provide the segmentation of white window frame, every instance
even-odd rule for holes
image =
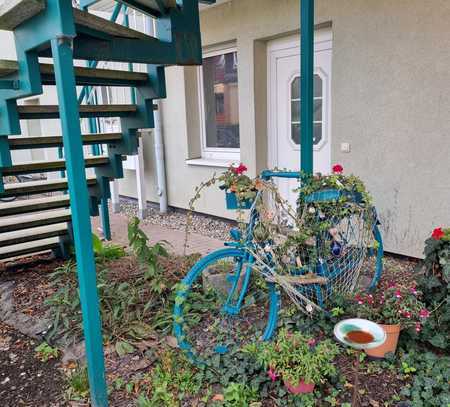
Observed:
[[[203,66],[198,66],[198,98],[200,117],[201,157],[205,159],[218,160],[224,160],[232,162],[238,162],[240,159],[240,148],[235,148],[207,147],[206,142],[206,123],[205,110],[204,91],[203,70]],[[237,46],[231,46],[212,49],[203,53],[203,59],[220,55],[237,52]],[[238,74],[238,94],[239,92],[239,72]]]

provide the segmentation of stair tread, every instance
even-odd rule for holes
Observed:
[[[45,9],[46,5],[46,0],[0,0],[0,30],[14,30],[19,25]]]
[[[17,213],[30,212],[34,207],[37,210],[44,210],[48,208],[62,207],[66,206],[70,206],[70,199],[69,195],[66,194],[62,195],[52,196],[40,198],[28,199],[17,200],[12,202],[8,202],[0,203],[0,216],[5,216],[19,214]]]
[[[63,145],[63,140],[61,136],[39,136],[33,137],[15,136],[11,136],[7,138],[11,149],[15,149],[26,148],[33,146],[44,146],[46,147],[55,146],[55,147]],[[102,144],[110,142],[120,141],[122,137],[122,133],[98,133],[96,134],[85,134],[82,136],[84,144]]]
[[[76,25],[110,35],[116,37],[121,37],[135,39],[142,39],[158,41],[157,39],[135,30],[126,27],[85,11],[74,8],[73,10],[74,20]]]
[[[3,259],[15,257],[24,254],[34,253],[53,249],[59,247],[60,237],[51,237],[49,238],[41,239],[22,243],[9,246],[0,247],[0,258]]]
[[[137,106],[133,104],[106,104],[104,105],[80,105],[79,108],[80,113],[101,112],[137,112]],[[17,107],[19,114],[32,114],[59,113],[59,105],[18,105]]]
[[[43,170],[57,170],[66,168],[65,162],[66,163],[65,159],[57,159],[50,161],[37,161],[23,162],[15,164],[11,167],[4,167],[1,172],[5,176],[24,173],[28,172]],[[94,156],[85,158],[85,167],[88,167],[104,165],[109,163],[109,157],[104,155],[100,156]]]
[[[141,72],[134,72],[122,70],[94,68],[75,66],[74,69],[76,78],[79,79],[85,77],[101,79],[120,80],[138,82],[136,83],[143,82],[148,80],[148,74]],[[0,59],[0,77],[6,76],[18,71],[19,66],[17,61]],[[54,75],[54,67],[52,64],[40,63],[40,73],[47,75]]]
[[[49,237],[59,236],[67,234],[69,227],[67,222],[62,222],[49,225],[41,226],[14,231],[6,232],[0,234],[0,246],[7,246],[15,244],[18,244],[30,241],[42,239]]]
[[[60,179],[48,180],[43,180],[33,181],[21,183],[13,183],[4,185],[4,193],[0,195],[6,196],[38,193],[53,191],[63,190],[67,189],[67,178],[58,178]],[[94,185],[98,182],[95,176],[87,177],[87,183],[89,186]]]
[[[9,217],[0,219],[0,233],[3,233],[20,229],[26,229],[45,225],[70,221],[71,217],[71,209],[58,209],[60,210],[45,211],[32,214],[21,214],[18,216]]]

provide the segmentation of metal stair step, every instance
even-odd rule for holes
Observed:
[[[60,246],[60,237],[52,237],[49,238],[31,241],[20,244],[16,244],[11,246],[0,247],[0,260],[8,259],[16,257],[33,253],[37,253],[44,252],[49,250],[56,249]]]
[[[31,181],[31,182],[4,184],[4,192],[0,194],[0,197],[16,196],[37,194],[50,192],[57,191],[64,191],[68,189],[68,182],[66,178],[62,178],[54,180]],[[88,186],[93,186],[97,184],[97,180],[95,176],[87,178],[87,182]]]
[[[106,35],[114,37],[120,37],[132,39],[139,39],[159,41],[159,40],[143,33],[110,21],[85,11],[75,8],[73,9],[74,21],[78,32],[90,35],[97,36],[96,33]]]
[[[59,159],[52,161],[34,161],[15,164],[11,167],[6,167],[1,170],[2,175],[6,176],[22,174],[49,172],[63,170],[66,168],[66,164],[65,159]],[[85,158],[85,168],[97,167],[101,166],[108,165],[110,161],[108,156],[95,156],[91,157]]]
[[[177,0],[118,0],[118,1],[152,16],[158,17],[162,15],[171,8],[177,7]],[[101,0],[81,0],[80,3],[82,6],[86,6],[94,4]],[[199,3],[208,4],[214,4],[217,0],[199,0]]]
[[[70,206],[70,198],[68,194],[52,196],[42,198],[26,199],[22,199],[11,202],[0,203],[0,217],[9,216],[53,209],[66,208]]]
[[[144,84],[148,79],[148,74],[141,72],[134,72],[119,70],[91,68],[75,66],[74,69],[76,81],[78,85],[93,85],[116,86],[138,86]],[[53,64],[48,64],[40,63],[40,69],[42,81],[44,85],[55,85],[54,68]],[[0,77],[8,76],[18,71],[18,65],[17,61],[11,60],[0,60]]]
[[[41,136],[33,137],[16,136],[8,138],[10,150],[15,150],[36,148],[63,147],[63,140],[61,136]],[[87,145],[94,144],[112,144],[118,142],[122,139],[122,133],[98,133],[96,134],[85,134],[82,136],[83,140],[83,144]]]
[[[92,117],[125,117],[133,115],[137,112],[137,105],[131,104],[122,104],[120,105],[80,105],[79,108],[80,118]],[[20,119],[28,120],[35,119],[54,119],[59,118],[59,105],[18,105],[17,108]]]
[[[57,223],[68,222],[71,220],[71,213],[70,209],[63,209],[61,210],[46,211],[38,213],[25,215],[21,214],[21,216],[4,218],[0,219],[0,233],[10,232],[18,230],[33,228]]]
[[[13,30],[23,22],[29,19],[45,9],[46,5],[46,0],[0,0],[0,30]]]
[[[30,229],[25,229],[17,231],[8,232],[0,234],[0,247],[10,246],[35,240],[43,239],[51,237],[67,235],[69,228],[67,221],[63,223],[60,223],[44,226],[35,227]]]

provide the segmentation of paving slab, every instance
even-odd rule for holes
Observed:
[[[147,222],[141,222],[140,227],[147,235],[151,244],[164,240],[170,243],[170,251],[176,254],[184,254],[185,231],[173,229]],[[188,243],[186,249],[186,254],[199,253],[204,255],[212,251],[223,247],[223,241],[196,233],[189,233]],[[128,216],[122,213],[110,213],[111,234],[113,242],[124,246],[128,245],[127,229],[128,221]],[[92,217],[92,231],[100,236],[102,233],[101,222],[99,217]]]

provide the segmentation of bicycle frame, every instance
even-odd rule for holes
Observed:
[[[245,261],[248,265],[245,268],[242,285],[240,285],[242,270],[242,263],[236,266],[234,274],[230,277],[229,281],[232,285],[226,301],[223,307],[223,311],[231,315],[237,315],[240,311],[249,287],[250,280],[254,259],[251,252],[254,245],[253,240],[253,230],[259,218],[259,214],[256,209],[255,205],[261,193],[259,192],[253,205],[250,210],[250,217],[248,225],[246,229],[244,241],[226,242],[225,245],[242,249],[247,253],[247,257]],[[375,275],[368,289],[370,290],[374,289],[381,276],[382,270],[383,245],[380,231],[378,227],[379,222],[377,216],[375,208],[373,208],[374,216],[376,220],[372,232],[378,244]],[[296,179],[301,180],[301,173],[292,171],[276,171],[264,170],[259,177],[267,182],[273,178]],[[340,270],[336,270],[330,274],[326,264],[319,260],[314,267],[317,275],[332,278],[338,274]],[[316,193],[308,197],[310,202],[336,198],[339,191],[326,191]],[[314,284],[311,286],[307,286],[302,289],[315,290],[317,299],[321,308],[325,305],[323,299],[320,285]],[[355,202],[361,198],[354,196]],[[326,289],[331,291],[331,287],[327,285]],[[237,297],[237,290],[241,290]]]
[[[254,259],[251,253],[251,249],[254,245],[253,240],[253,230],[259,218],[259,214],[256,209],[255,205],[261,193],[259,192],[250,210],[250,217],[248,225],[246,229],[244,241],[226,242],[224,245],[243,249],[247,255],[245,260],[246,265],[241,287],[240,285],[242,269],[242,264],[237,264],[234,273],[229,280],[232,285],[226,301],[222,308],[224,312],[230,315],[236,315],[240,313],[243,301],[247,293],[249,286],[252,269],[252,265]],[[295,178],[300,179],[300,172],[294,172],[282,171],[278,172],[265,170],[261,173],[260,178],[266,181],[276,177],[281,178]],[[240,290],[237,300],[236,298],[236,290]]]

